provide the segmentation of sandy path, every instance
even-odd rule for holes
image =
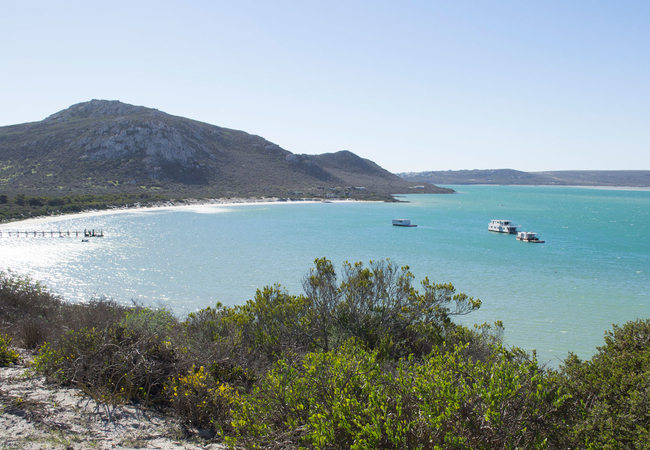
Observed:
[[[59,449],[63,450],[98,449],[221,449],[225,447],[199,437],[196,430],[189,430],[170,418],[156,412],[146,411],[131,405],[108,409],[83,396],[79,390],[46,384],[44,377],[32,374],[24,365],[0,368],[0,449]]]

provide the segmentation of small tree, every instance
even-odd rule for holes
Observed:
[[[326,351],[336,347],[351,337],[359,339],[371,349],[380,349],[380,356],[405,356],[412,353],[419,355],[427,354],[432,347],[445,341],[456,327],[451,318],[457,315],[465,315],[481,307],[481,302],[462,293],[456,294],[453,285],[432,283],[426,278],[422,281],[423,293],[419,292],[413,285],[414,277],[408,266],[400,267],[388,260],[371,261],[367,267],[362,263],[344,263],[341,283],[337,285],[337,278],[332,263],[324,258],[315,260],[316,267],[303,279],[303,286],[313,314],[311,325],[312,344]]]
[[[330,335],[333,330],[333,326],[337,309],[340,303],[341,293],[337,283],[337,277],[335,269],[332,263],[324,257],[315,260],[315,268],[311,269],[309,274],[304,278],[302,283],[305,294],[308,299],[313,310],[310,339],[314,345],[321,348],[325,351],[330,351]]]

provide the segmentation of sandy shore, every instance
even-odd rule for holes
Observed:
[[[279,205],[313,203],[353,203],[364,202],[363,200],[341,199],[333,199],[325,201],[321,199],[308,199],[290,200],[278,198],[215,198],[213,199],[189,199],[178,202],[164,201],[166,202],[142,203],[135,203],[134,205],[117,207],[104,210],[88,210],[77,213],[65,214],[49,216],[42,216],[26,219],[0,223],[0,230],[12,229],[18,227],[22,228],[26,226],[60,221],[72,218],[79,218],[128,213],[140,211],[152,211],[170,209],[184,209],[189,210],[196,209],[199,211],[203,208],[208,208],[217,206],[260,205]]]
[[[47,384],[44,377],[32,373],[24,364],[0,368],[0,448],[33,450],[42,449],[75,450],[92,448],[101,450],[112,449],[217,450],[227,448],[201,436],[199,430],[191,429],[183,426],[173,419],[162,414],[130,405],[112,408],[98,404],[78,390]]]

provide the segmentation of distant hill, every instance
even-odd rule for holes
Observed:
[[[454,192],[428,184],[409,182],[348,151],[319,155],[294,154],[259,136],[167,114],[158,110],[114,101],[94,100],[74,105],[39,122],[0,127],[0,193],[23,193],[35,195],[62,195],[72,193],[108,193],[142,191],[160,191],[189,195],[216,197],[255,195],[272,196],[285,196],[289,193],[323,196],[330,192],[357,197],[413,192],[439,193]]]
[[[564,171],[526,172],[509,169],[498,169],[496,170],[471,170],[414,172],[400,173],[399,176],[408,181],[419,183],[447,184],[451,185],[458,184],[526,185],[608,186],[650,187],[650,171]]]

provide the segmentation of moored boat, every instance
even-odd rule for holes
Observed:
[[[511,220],[492,220],[488,226],[488,230],[490,231],[509,234],[516,234],[518,226],[512,224]]]
[[[546,241],[538,239],[537,233],[529,232],[518,232],[516,239],[525,242],[539,243],[543,243]]]
[[[392,224],[393,226],[412,227],[417,227],[417,225],[413,224],[410,223],[412,222],[408,219],[394,219],[392,220]]]

